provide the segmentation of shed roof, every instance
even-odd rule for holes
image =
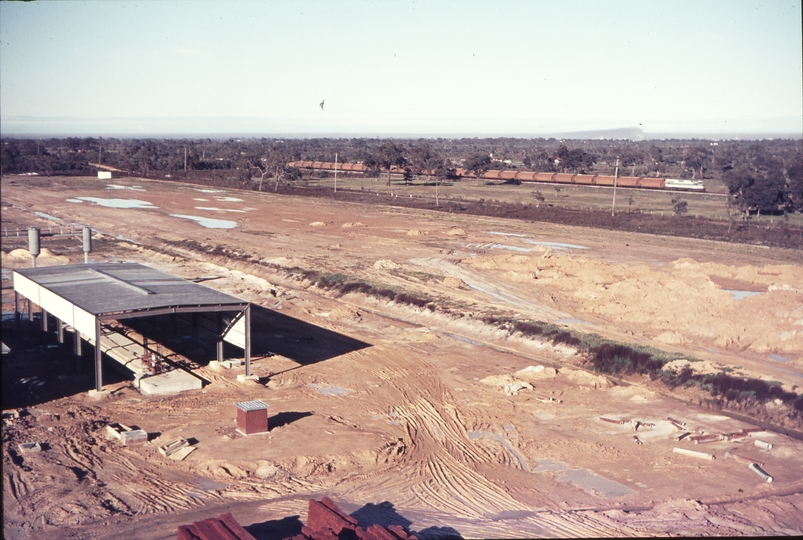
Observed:
[[[241,309],[247,302],[198,284],[165,273],[137,263],[95,263],[20,269],[14,271],[89,313],[99,315],[119,312],[149,310],[160,308],[231,305],[232,310]]]

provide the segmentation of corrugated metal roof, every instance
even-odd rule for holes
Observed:
[[[240,402],[236,403],[237,407],[244,411],[265,410],[269,408],[269,406],[260,400],[254,400],[252,401]]]
[[[234,305],[243,306],[247,302],[198,284],[165,273],[137,263],[97,263],[18,269],[14,271],[58,295],[78,307],[94,315],[120,312],[172,307]]]

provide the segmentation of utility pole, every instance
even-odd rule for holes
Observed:
[[[101,164],[102,162],[102,147],[99,143],[99,153],[98,164]]]
[[[336,194],[337,188],[337,172],[338,158],[338,154],[336,151],[335,157],[334,178],[334,191]]]
[[[187,148],[185,144],[184,149],[184,169],[185,175],[187,172]]]
[[[614,187],[613,192],[613,196],[611,212],[611,216],[614,217],[616,196],[616,193],[618,178],[619,158],[616,159],[615,172]]]

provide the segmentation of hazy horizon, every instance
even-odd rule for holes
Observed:
[[[0,131],[4,135],[165,136],[171,134],[255,134],[373,136],[527,136],[638,128],[646,134],[677,134],[728,138],[742,134],[803,136],[803,63],[800,0],[766,3],[738,0],[640,2],[635,0],[504,1],[345,1],[334,3],[305,0],[294,2],[217,1],[167,2],[0,2]]]

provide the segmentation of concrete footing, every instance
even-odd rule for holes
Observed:
[[[237,381],[240,382],[251,381],[255,381],[255,382],[259,380],[259,377],[255,375],[250,375],[240,374],[238,375],[237,376]]]
[[[139,389],[142,394],[147,395],[152,395],[169,394],[202,388],[202,380],[182,370],[175,370],[163,374],[139,379]]]
[[[98,399],[105,399],[110,395],[110,391],[106,389],[99,390],[94,389],[88,391],[89,398]]]

